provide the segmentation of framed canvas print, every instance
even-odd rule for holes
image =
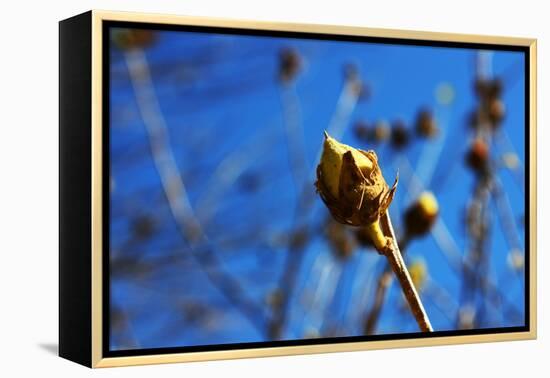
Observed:
[[[536,40],[322,25],[308,25],[92,11],[60,22],[60,356],[90,367],[97,367],[525,339],[536,338]]]

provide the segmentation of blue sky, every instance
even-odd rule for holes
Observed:
[[[465,209],[476,179],[464,163],[464,155],[472,136],[465,121],[476,103],[473,87],[477,49],[429,47],[350,42],[164,31],[156,33],[156,42],[144,51],[154,90],[170,139],[169,143],[193,207],[201,207],[210,198],[216,198],[215,209],[204,227],[226,269],[269,314],[266,297],[277,289],[287,251],[281,241],[292,227],[297,197],[289,163],[282,99],[285,93],[277,79],[278,59],[281,49],[291,47],[301,55],[304,64],[289,95],[298,100],[308,172],[314,169],[324,130],[328,128],[343,87],[343,66],[354,63],[372,95],[357,104],[346,123],[342,141],[361,149],[376,149],[387,182],[391,182],[399,169],[401,180],[390,214],[399,232],[404,209],[411,203],[410,174],[433,166],[433,175],[424,178],[423,186],[435,193],[441,208],[440,221],[445,225],[462,254],[467,250],[467,236],[464,223]],[[209,281],[188,255],[188,248],[170,212],[149,147],[148,136],[127,66],[128,56],[114,46],[111,50],[111,113],[110,136],[112,189],[111,200],[111,258],[124,255],[130,267],[132,261],[149,262],[147,275],[134,273],[112,275],[111,305],[123,314],[126,326],[111,330],[111,349],[146,348],[229,343],[267,340],[266,335],[256,328]],[[372,298],[372,284],[382,267],[383,258],[372,251],[359,249],[344,263],[334,257],[320,230],[315,233],[305,250],[283,338],[290,339],[309,337],[336,328],[339,335],[360,335],[362,320]],[[521,52],[496,51],[483,53],[490,58],[490,75],[503,78],[506,115],[492,155],[497,160],[502,152],[515,152],[524,163],[524,58]],[[401,154],[387,145],[369,145],[353,136],[355,121],[402,120],[411,129],[418,110],[424,107],[432,108],[441,131],[436,140],[417,139]],[[511,272],[506,260],[510,249],[502,232],[495,204],[491,200],[490,276],[523,315],[523,274]],[[424,260],[432,282],[459,306],[462,276],[452,270],[432,235],[412,242],[407,250],[407,261]],[[404,307],[398,285],[392,286],[378,326],[378,333],[416,332],[416,324]],[[522,222],[524,194],[509,170],[498,171],[524,246]],[[246,157],[238,163],[246,166],[236,180],[226,187],[212,178],[214,171],[227,159],[240,153]],[[521,325],[521,321],[490,306],[482,321],[483,328]],[[425,305],[435,330],[455,329],[455,319],[439,311],[426,293]],[[136,241],[131,227],[139,216],[152,218],[155,226],[153,235]],[[318,196],[307,221],[316,231],[328,214]],[[435,92],[442,85],[453,88],[454,100],[448,105],[437,102]],[[223,240],[243,233],[246,242],[225,246]],[[255,183],[255,192],[243,191],[243,183]],[[220,196],[208,197],[218,187],[222,188]],[[196,311],[200,314],[200,321],[189,316]],[[157,264],[164,256],[171,263]]]

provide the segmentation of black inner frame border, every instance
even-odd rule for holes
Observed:
[[[502,45],[497,44],[466,42],[436,41],[413,39],[328,34],[322,33],[279,31],[221,27],[186,25],[175,25],[141,22],[119,21],[102,21],[102,105],[103,109],[102,120],[102,161],[103,191],[102,216],[103,232],[102,249],[103,253],[102,264],[102,318],[103,322],[102,337],[102,357],[119,357],[230,350],[314,345],[374,341],[417,339],[452,336],[483,335],[530,331],[530,200],[530,127],[530,50],[528,46]],[[525,168],[525,259],[524,270],[525,289],[524,326],[441,331],[430,333],[415,332],[411,333],[353,336],[325,338],[202,345],[177,347],[145,348],[125,350],[110,350],[110,269],[109,265],[110,237],[110,192],[109,187],[110,165],[110,29],[115,27],[170,31],[197,32],[218,34],[277,37],[305,39],[373,43],[396,45],[475,49],[522,52],[524,57],[524,80]]]

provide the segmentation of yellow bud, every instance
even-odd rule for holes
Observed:
[[[317,180],[315,184],[318,192],[333,216],[338,222],[356,226],[368,226],[377,221],[385,213],[391,202],[396,189],[397,178],[393,186],[389,188],[383,176],[379,166],[377,157],[374,151],[363,151],[341,143],[332,138],[325,132],[325,138],[323,151],[320,162],[317,168]]]
[[[373,169],[373,164],[371,160],[354,148],[340,142],[329,136],[325,130],[325,139],[323,147],[323,151],[320,163],[320,168],[324,182],[327,188],[334,197],[338,197],[339,191],[340,174],[342,166],[343,156],[346,152],[350,151],[356,164],[362,172],[367,174]]]
[[[433,193],[429,191],[425,191],[419,196],[418,201],[419,206],[424,214],[428,217],[435,217],[438,213],[439,209],[437,200],[433,194]]]
[[[405,221],[406,231],[409,236],[420,236],[425,234],[430,231],[430,230],[437,218],[439,211],[438,201],[432,192],[426,191],[421,193],[417,200],[408,208],[405,214]]]
[[[408,268],[408,270],[414,285],[418,291],[424,286],[427,276],[428,270],[426,265],[423,260],[415,260]]]

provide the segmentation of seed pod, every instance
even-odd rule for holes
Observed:
[[[360,141],[363,142],[369,142],[371,130],[367,122],[363,121],[358,121],[354,126],[353,130],[356,138]]]
[[[129,50],[137,48],[144,48],[148,47],[153,44],[156,40],[156,35],[154,31],[145,29],[115,29],[112,33],[112,40],[117,47],[123,50]]]
[[[394,122],[391,132],[391,143],[394,148],[398,150],[405,148],[409,144],[410,138],[410,134],[404,122],[400,120]]]
[[[377,121],[372,132],[371,139],[373,143],[378,143],[383,142],[388,140],[390,136],[390,129],[388,124],[384,121]]]
[[[325,139],[322,157],[317,169],[317,180],[315,184],[318,192],[333,216],[338,222],[355,226],[366,226],[378,221],[381,215],[385,213],[393,198],[396,189],[397,179],[390,190],[381,172],[375,151],[365,151],[356,149],[341,143],[332,138],[325,132]]]
[[[144,240],[150,238],[154,233],[156,229],[156,223],[154,219],[149,216],[144,215],[136,218],[132,223],[133,234],[136,238],[140,240]]]
[[[370,126],[366,121],[360,121],[356,123],[354,129],[355,135],[357,139],[363,142],[373,144],[378,144],[388,139],[390,133],[388,125],[383,121],[378,121],[374,126]]]
[[[502,82],[499,78],[493,79],[477,78],[474,83],[474,88],[476,93],[480,99],[487,101],[500,97],[502,92]]]
[[[498,99],[492,99],[488,104],[488,109],[487,113],[493,127],[498,127],[504,118],[505,114],[505,107],[502,101]]]
[[[405,214],[405,221],[406,233],[407,235],[416,237],[424,235],[430,231],[437,218],[439,211],[438,201],[432,192],[427,191],[422,193],[418,198],[407,210]]]
[[[279,78],[283,83],[287,83],[293,80],[296,76],[302,67],[302,60],[300,56],[296,50],[289,48],[285,48],[281,50],[279,58]]]
[[[351,81],[359,79],[359,70],[356,64],[352,63],[345,63],[343,67],[343,72],[344,80],[347,81]]]
[[[367,85],[363,81],[360,76],[358,67],[352,63],[348,63],[344,65],[343,73],[345,82],[350,86],[352,94],[360,100],[367,99],[370,95],[370,91]]]
[[[416,123],[416,133],[421,137],[426,138],[430,138],[436,136],[439,131],[433,115],[431,111],[424,109],[419,112],[417,116]]]
[[[481,174],[486,173],[489,166],[489,149],[487,145],[483,139],[477,137],[472,143],[468,152],[466,156],[466,162],[469,167],[476,173]]]

